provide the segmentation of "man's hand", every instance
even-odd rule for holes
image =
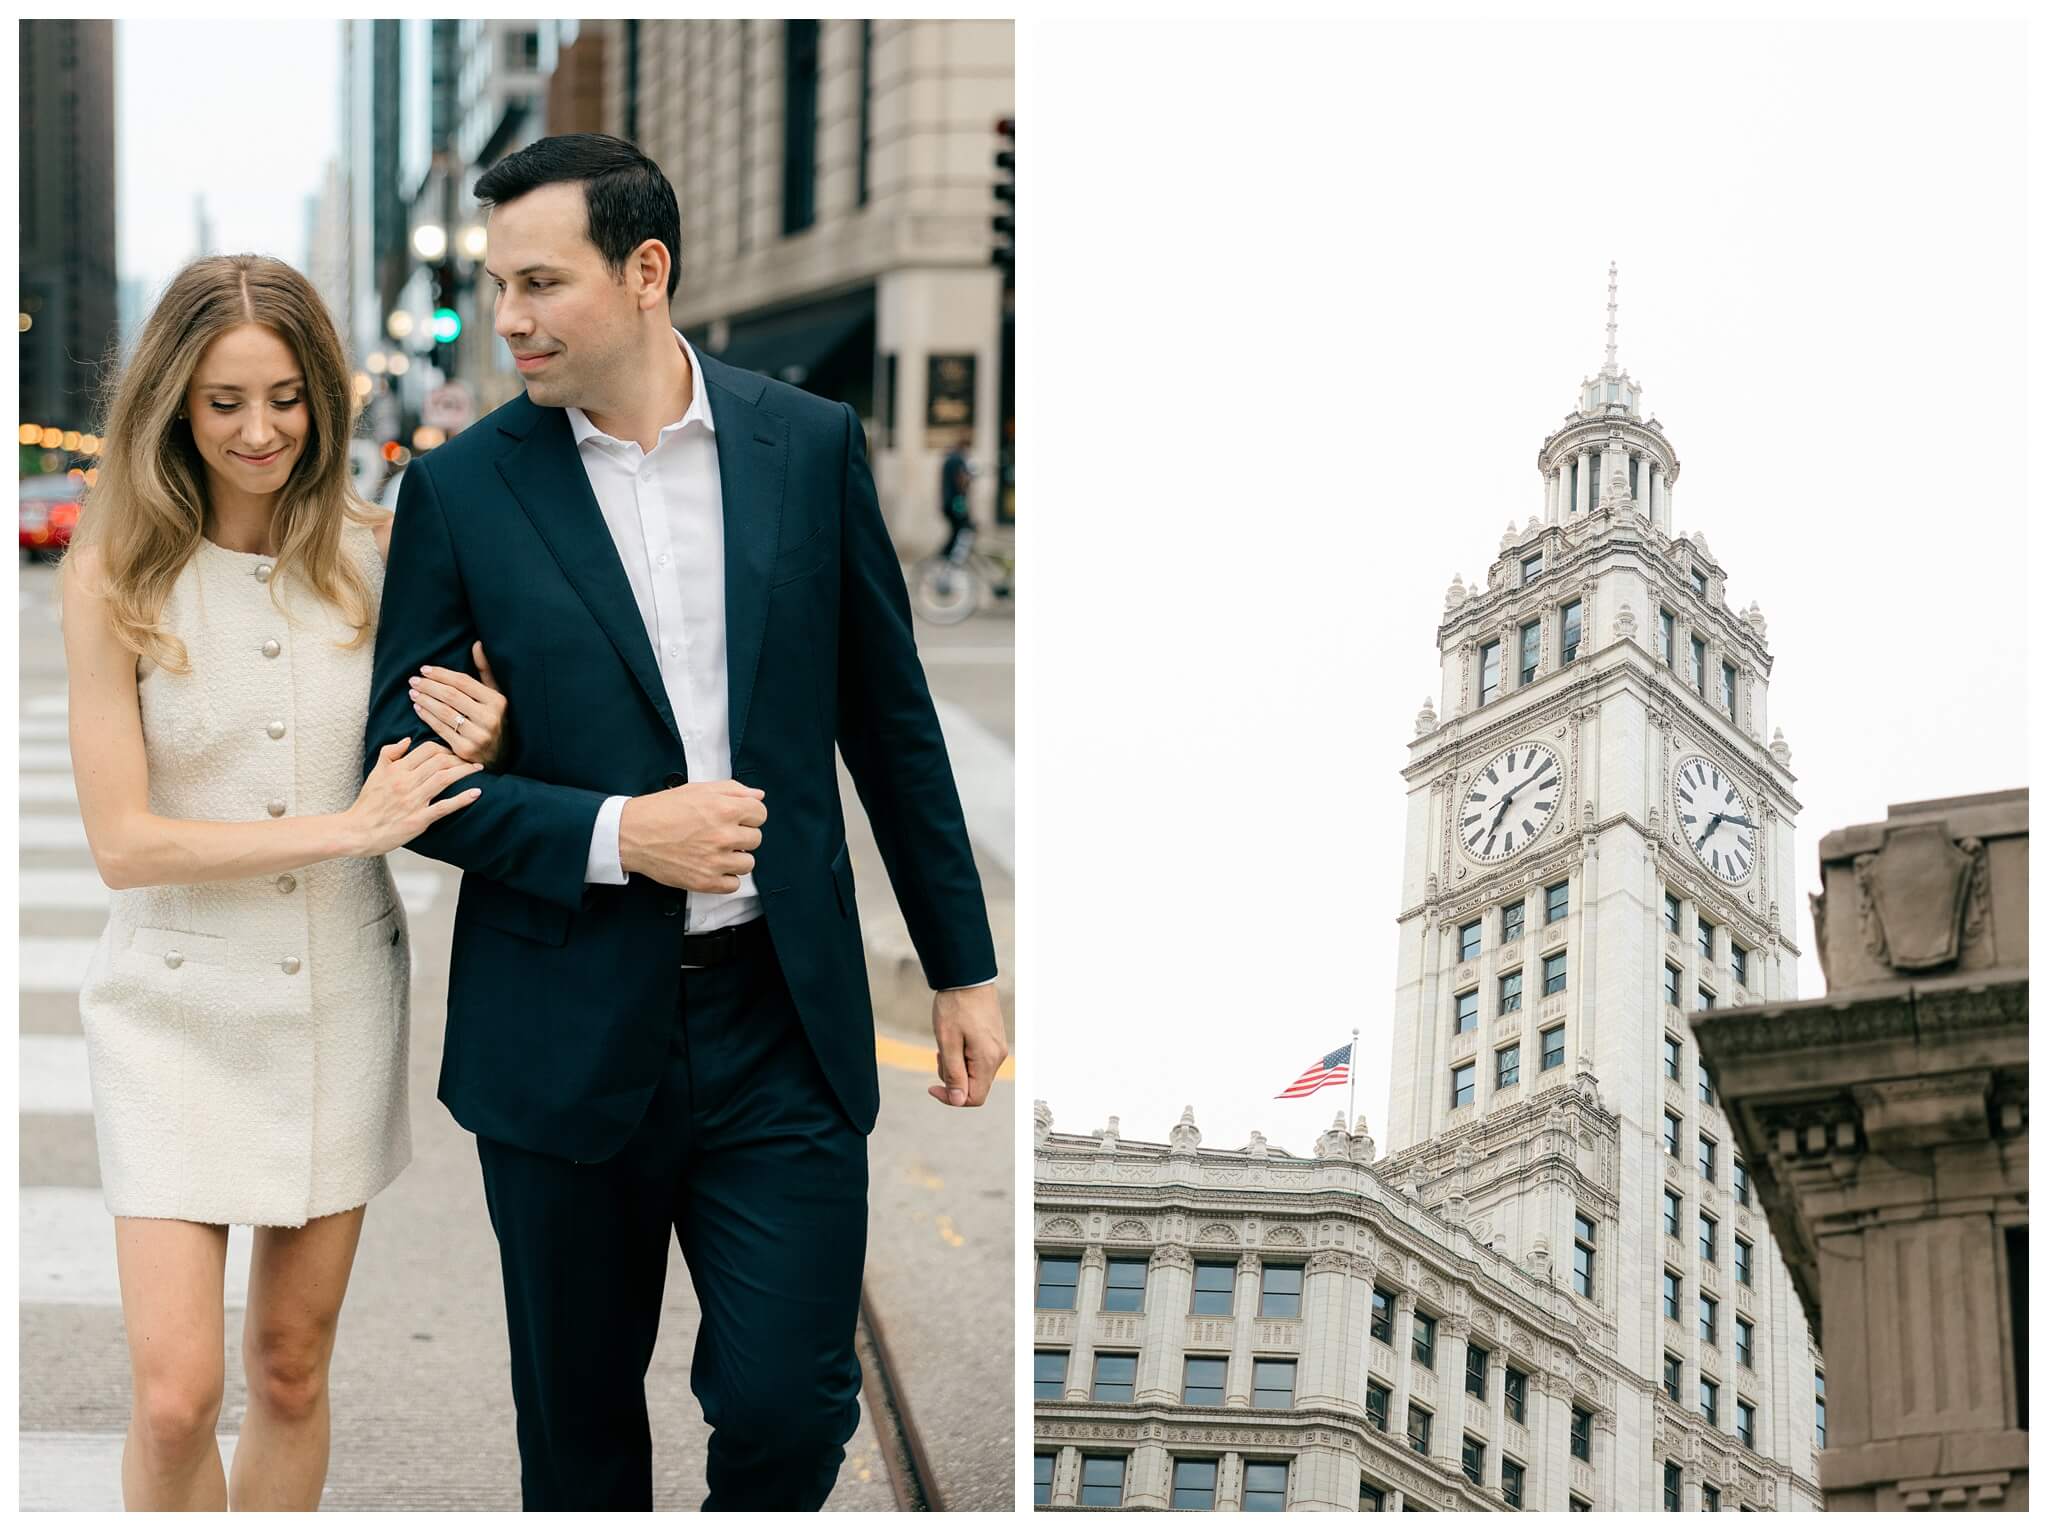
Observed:
[[[665,886],[703,893],[732,893],[738,890],[740,878],[754,869],[753,850],[760,846],[766,816],[764,792],[732,780],[685,785],[628,799],[621,811],[619,835],[620,865],[625,872],[642,874]]]
[[[978,1107],[984,1103],[999,1067],[1008,1056],[1002,1018],[994,983],[979,987],[935,992],[933,1003],[933,1024],[940,1082],[929,1087],[930,1095],[947,1105]]]

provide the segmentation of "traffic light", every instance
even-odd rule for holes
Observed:
[[[1007,117],[997,121],[996,130],[999,146],[994,156],[994,164],[997,175],[993,190],[999,209],[992,218],[994,239],[992,262],[1004,270],[1006,286],[1014,281],[1015,245],[1014,118]]]
[[[456,278],[453,262],[444,261],[434,266],[434,311],[429,330],[435,343],[432,355],[433,363],[445,374],[451,370],[445,348],[461,335],[462,321],[457,302]]]

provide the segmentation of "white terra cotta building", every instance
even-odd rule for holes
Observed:
[[[1036,1162],[1038,1503],[1257,1509],[1814,1509],[1818,1354],[1687,1023],[1689,1011],[1795,998],[1793,780],[1782,734],[1765,744],[1770,659],[1759,609],[1733,610],[1705,536],[1671,531],[1679,458],[1615,355],[1612,271],[1607,361],[1539,452],[1543,513],[1507,530],[1482,588],[1453,579],[1439,631],[1443,696],[1423,705],[1409,751],[1388,1154],[1338,1120],[1309,1161],[1266,1147],[1203,1149],[1190,1112],[1165,1145],[1055,1133],[1041,1104]]]

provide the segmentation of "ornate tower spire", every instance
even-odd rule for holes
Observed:
[[[1610,261],[1608,290],[1606,358],[1602,371],[1605,377],[1614,377],[1618,374],[1617,357],[1617,265]]]

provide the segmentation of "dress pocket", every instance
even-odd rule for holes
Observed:
[[[229,958],[230,942],[225,937],[164,927],[138,926],[132,931],[128,945],[121,955],[130,962],[173,971],[193,962],[214,966],[225,966]]]

